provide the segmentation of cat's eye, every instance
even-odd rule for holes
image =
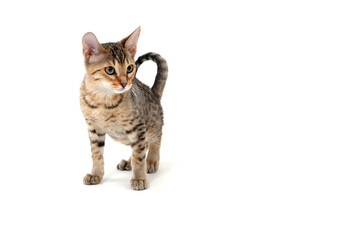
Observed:
[[[127,73],[131,73],[133,70],[133,65],[129,65],[127,68]]]
[[[114,68],[110,66],[111,67],[107,67],[106,66],[105,71],[108,75],[114,75],[115,73],[115,69]]]

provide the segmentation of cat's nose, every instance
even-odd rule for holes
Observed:
[[[124,89],[127,85],[127,82],[121,82],[120,84]]]

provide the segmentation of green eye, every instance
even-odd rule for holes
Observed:
[[[127,73],[131,73],[133,70],[133,65],[129,65],[127,68]]]
[[[114,75],[115,73],[115,69],[114,68],[110,66],[111,67],[107,67],[106,66],[105,71],[108,75]]]

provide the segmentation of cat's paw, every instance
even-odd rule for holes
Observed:
[[[125,170],[129,171],[132,170],[131,163],[130,161],[123,160],[117,165],[117,169],[121,170]]]
[[[131,179],[131,186],[133,190],[144,190],[144,189],[148,188],[148,181],[145,179]]]
[[[86,185],[94,185],[100,183],[101,179],[100,177],[96,175],[86,174],[84,178],[83,179],[83,183]]]
[[[159,161],[147,160],[147,172],[150,173],[155,173],[158,169],[159,165]]]

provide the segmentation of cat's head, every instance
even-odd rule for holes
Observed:
[[[136,47],[140,32],[140,26],[132,34],[118,42],[100,44],[94,34],[90,32],[84,35],[82,41],[86,72],[88,77],[88,81],[91,81],[91,85],[96,87],[100,91],[110,93],[122,93],[130,89],[132,85],[132,80],[136,72],[136,68],[134,60],[134,57],[136,53]]]

